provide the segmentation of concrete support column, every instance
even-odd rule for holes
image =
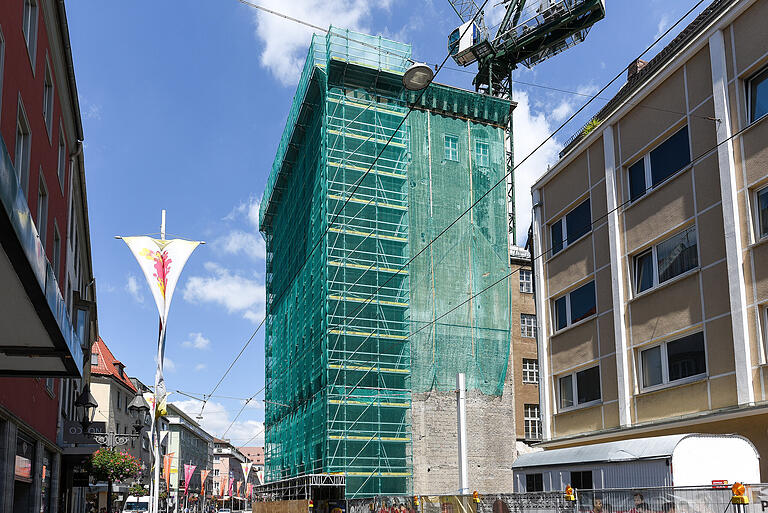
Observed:
[[[609,248],[612,283],[612,298],[614,334],[616,353],[618,401],[620,427],[627,427],[632,424],[630,403],[631,397],[630,379],[631,373],[628,358],[628,344],[626,328],[625,277],[622,254],[621,237],[619,227],[618,206],[620,197],[617,182],[617,176],[614,137],[614,127],[610,125],[603,130],[603,137],[608,217]]]
[[[745,220],[741,218],[737,199],[736,170],[733,147],[729,97],[728,98],[726,58],[723,32],[718,30],[709,39],[714,105],[716,121],[717,152],[722,203],[730,307],[734,349],[734,359],[736,378],[738,405],[746,405],[754,403],[754,390],[747,313],[746,289],[743,268],[742,228],[745,224]]]
[[[61,465],[62,461],[61,454],[57,452],[53,452],[53,460],[51,463],[51,477],[49,494],[50,498],[50,513],[58,513],[59,509],[59,498],[62,491],[61,488]]]
[[[548,440],[552,438],[552,419],[554,412],[552,401],[552,394],[553,386],[550,370],[549,345],[547,288],[544,280],[545,262],[549,253],[544,233],[545,229],[543,225],[543,204],[540,189],[533,189],[533,235],[534,245],[533,249],[534,263],[533,268],[535,280],[535,296],[537,327],[537,336],[539,371],[539,382],[540,412],[542,424],[542,440]]]
[[[42,477],[43,459],[43,454],[45,447],[41,440],[35,440],[35,451],[33,467],[33,482],[32,486],[33,492],[33,511],[38,512],[41,508]]]

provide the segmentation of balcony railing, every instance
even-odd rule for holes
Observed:
[[[3,139],[0,136],[0,204],[8,217],[40,288],[44,295],[69,350],[70,355],[81,376],[83,368],[83,352],[81,340],[73,326],[52,267],[46,256],[44,248],[32,218],[24,192],[21,187],[14,167]]]

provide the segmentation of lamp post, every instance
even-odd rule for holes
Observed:
[[[144,424],[144,420],[150,409],[148,404],[141,394],[137,394],[129,405],[128,410],[136,420],[133,426],[134,433],[117,433],[113,431],[101,432],[87,432],[100,446],[113,450],[117,447],[125,445],[133,439],[140,439]],[[92,422],[95,414],[95,410],[98,405],[86,385],[81,394],[75,402],[76,407],[81,408],[83,413],[80,422],[85,433]],[[112,479],[107,479],[107,513],[112,513]]]

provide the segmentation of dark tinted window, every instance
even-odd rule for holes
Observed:
[[[633,201],[646,193],[645,171],[644,160],[642,159],[629,167],[629,176],[630,198]]]
[[[635,257],[635,268],[636,292],[641,292],[652,287],[654,283],[654,279],[653,275],[654,271],[653,264],[653,251],[648,251]]]
[[[757,193],[757,204],[759,220],[759,234],[760,238],[768,236],[768,188],[765,188]]]
[[[706,369],[704,342],[703,333],[699,332],[667,344],[667,351],[669,371],[669,381],[672,381],[705,373]]]
[[[538,492],[543,491],[543,473],[533,473],[531,474],[526,474],[526,492]]]
[[[563,221],[559,220],[551,226],[552,253],[553,255],[562,250],[563,246],[563,241],[562,222]]]
[[[590,201],[588,199],[582,203],[566,215],[567,240],[570,245],[572,243],[591,230],[591,220]]]
[[[656,248],[658,264],[658,282],[661,283],[698,266],[698,261],[696,227],[693,226],[681,232],[658,244]]]
[[[564,296],[555,301],[555,315],[556,329],[561,329],[567,326],[568,322],[567,317],[566,301],[566,297]]]
[[[582,404],[600,399],[600,380],[599,367],[597,366],[576,373],[577,382],[578,404]]]
[[[660,145],[650,153],[651,169],[651,175],[654,187],[690,163],[690,153],[688,135],[688,127],[685,126]]]
[[[595,287],[594,280],[570,293],[571,322],[574,323],[596,313]]]
[[[750,107],[750,121],[754,121],[760,118],[764,115],[768,113],[768,69],[765,69],[749,81]]]
[[[583,490],[589,490],[593,489],[592,472],[590,471],[570,471],[571,479],[571,486],[576,489]]]

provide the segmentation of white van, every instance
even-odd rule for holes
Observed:
[[[126,500],[123,507],[123,513],[148,513],[149,509],[150,497],[148,496],[139,497],[133,496],[129,496]]]

